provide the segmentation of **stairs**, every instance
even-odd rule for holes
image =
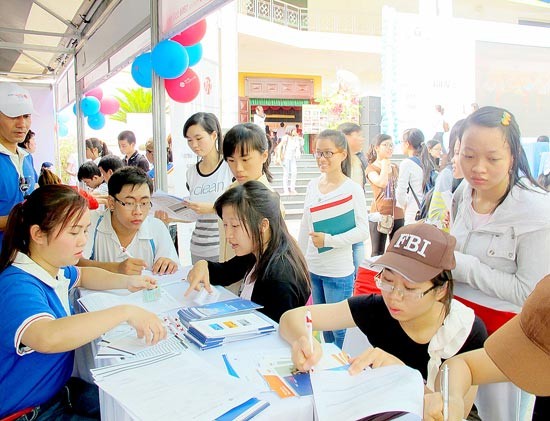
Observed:
[[[317,177],[321,174],[317,166],[315,158],[310,154],[303,154],[297,162],[298,171],[296,185],[296,190],[298,194],[283,196],[283,185],[282,181],[283,175],[283,168],[272,163],[270,169],[273,176],[272,187],[281,195],[281,199],[286,211],[285,220],[301,220],[303,213],[305,195],[308,183],[312,179]],[[370,208],[373,195],[369,184],[367,184],[366,191],[367,206]],[[400,161],[406,157],[403,155],[393,155],[392,162],[399,166]]]

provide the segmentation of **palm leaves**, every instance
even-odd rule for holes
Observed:
[[[127,123],[127,113],[152,113],[152,93],[150,89],[137,88],[129,89],[118,88],[120,95],[114,95],[120,103],[120,108],[118,112],[110,117],[113,120]]]

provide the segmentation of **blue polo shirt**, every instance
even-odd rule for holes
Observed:
[[[0,152],[0,216],[7,216],[15,205],[23,201],[24,196],[19,187],[19,174],[9,155]],[[35,170],[33,166],[32,156],[28,153],[23,157],[22,173],[29,182],[29,188],[26,194],[30,194],[34,190],[37,180]],[[1,251],[3,236],[4,232],[0,230],[0,249]]]
[[[55,279],[23,253],[18,253],[15,262],[0,274],[0,348],[0,418],[29,407],[33,407],[44,403],[53,397],[66,383],[70,377],[73,369],[74,351],[51,354],[37,352],[21,343],[21,339],[26,329],[36,320],[61,318],[71,314],[67,293],[79,280],[79,270],[73,266],[62,268]]]

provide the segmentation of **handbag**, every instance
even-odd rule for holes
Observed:
[[[392,231],[394,223],[394,219],[393,215],[379,215],[381,216],[381,220],[377,222],[377,231],[383,234],[388,234]]]
[[[377,223],[377,231],[382,234],[387,234],[391,233],[394,225],[394,215],[395,201],[393,197],[393,193],[394,189],[392,187],[392,183],[391,179],[386,187],[386,191],[380,194],[379,199],[383,193],[386,197],[390,197],[392,200],[392,214],[386,215],[380,213],[380,219]],[[375,201],[375,206],[378,211],[377,201]],[[392,176],[393,174],[393,167],[392,169]]]

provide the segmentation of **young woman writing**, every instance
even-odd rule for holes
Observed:
[[[406,226],[396,232],[385,254],[376,261],[376,265],[384,269],[377,276],[377,285],[381,291],[381,295],[365,295],[355,296],[338,303],[303,307],[289,311],[282,316],[279,331],[281,336],[292,345],[292,360],[299,370],[310,370],[322,357],[322,348],[318,341],[309,337],[304,322],[306,311],[310,310],[314,330],[333,330],[357,327],[365,334],[372,347],[350,361],[350,373],[355,374],[369,366],[376,367],[395,364],[404,364],[420,371],[427,383],[428,389],[434,391],[434,382],[442,361],[458,353],[482,347],[487,334],[483,323],[475,317],[472,310],[452,299],[453,284],[450,270],[454,268],[454,238],[433,226],[419,223]],[[470,406],[475,394],[475,387],[468,394]],[[309,342],[313,340],[313,353]]]
[[[86,200],[70,187],[61,185],[47,185],[36,190],[23,202],[14,207],[9,217],[0,259],[0,358],[0,418],[20,411],[33,419],[44,420],[72,416],[71,420],[99,418],[97,387],[71,379],[75,349],[91,341],[121,323],[126,322],[136,329],[138,337],[144,337],[148,343],[155,343],[164,338],[166,333],[161,320],[154,314],[133,305],[120,305],[105,310],[72,316],[68,296],[70,289],[80,286],[91,289],[127,288],[131,292],[155,287],[155,280],[145,276],[129,276],[111,273],[98,268],[78,268],[74,266],[82,255],[90,222]]]

